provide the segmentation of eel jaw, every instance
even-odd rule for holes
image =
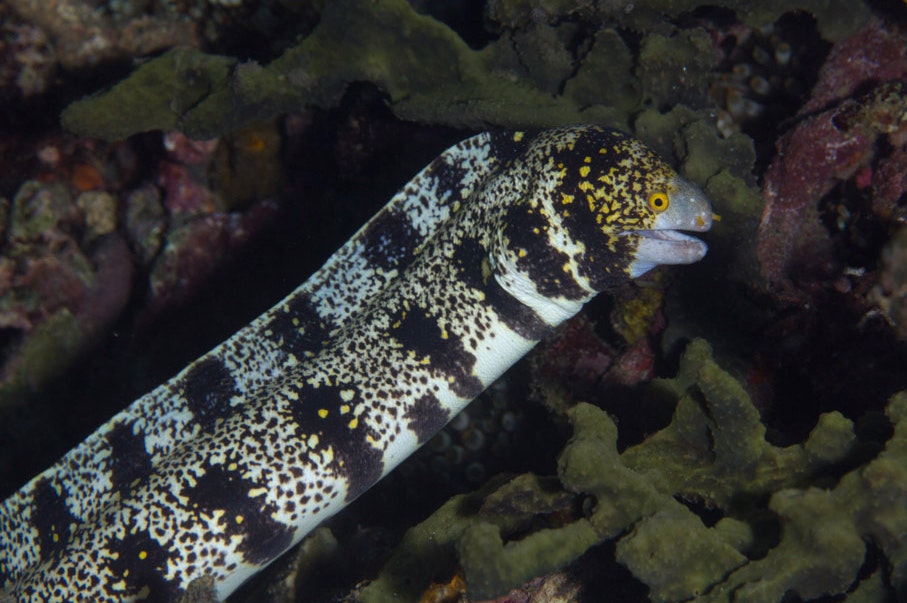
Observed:
[[[628,231],[621,234],[635,236],[637,240],[635,256],[629,267],[630,277],[635,278],[662,264],[687,264],[699,261],[704,257],[708,249],[707,244],[696,238],[675,230],[665,229],[657,230],[640,230]]]

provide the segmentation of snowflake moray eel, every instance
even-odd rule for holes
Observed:
[[[679,231],[707,231],[714,219],[707,198],[638,141],[616,130],[580,125],[534,133],[513,132],[483,133],[453,146],[428,165],[302,285],[274,307],[168,381],[133,403],[0,505],[0,601],[175,601],[194,579],[211,575],[222,599],[399,464],[548,333],[599,292],[660,265],[694,263],[706,254],[706,244]]]

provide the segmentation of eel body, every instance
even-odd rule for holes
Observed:
[[[133,403],[0,505],[0,601],[175,601],[193,580],[211,575],[221,599],[394,468],[557,325],[573,315],[598,292],[662,264],[694,263],[706,253],[705,243],[677,231],[706,231],[712,224],[712,212],[706,197],[636,140],[615,130],[580,125],[534,133],[508,132],[480,134],[451,147],[418,174],[310,278],[280,303],[164,384]]]

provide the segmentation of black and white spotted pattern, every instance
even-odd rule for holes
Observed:
[[[283,301],[160,387],[140,398],[0,506],[0,596],[17,601],[173,601],[198,577],[214,576],[219,597],[224,597],[406,458],[538,341],[601,290],[661,263],[687,263],[703,257],[705,245],[675,230],[707,230],[712,220],[708,201],[635,140],[615,131],[594,127],[572,127],[531,134],[513,132],[477,135],[451,148],[426,167],[316,273]],[[652,193],[664,194],[670,207],[652,204]]]

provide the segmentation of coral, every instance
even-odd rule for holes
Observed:
[[[756,138],[769,138],[773,143],[778,128],[802,106],[817,76],[819,60],[824,59],[828,43],[821,39],[804,13],[786,15],[777,22],[754,28],[737,23],[725,28],[715,27],[705,21],[702,25],[711,31],[723,53],[723,57],[709,85],[709,96],[719,105],[718,128],[726,136],[742,131]]]
[[[140,265],[147,266],[157,255],[163,243],[166,229],[166,213],[162,203],[160,191],[150,184],[131,191],[126,198],[125,227],[128,238]]]
[[[39,389],[64,368],[113,323],[126,303],[132,274],[132,265],[125,243],[114,233],[115,207],[113,199],[106,193],[82,193],[75,202],[67,187],[61,183],[44,183],[30,181],[23,184],[13,199],[6,239],[0,262],[2,277],[0,284],[0,322],[5,327],[6,347],[0,382],[0,397],[7,403],[22,391]],[[79,234],[84,228],[86,241],[91,241],[91,251],[81,248]]]
[[[895,431],[880,455],[866,465],[843,476],[833,489],[813,487],[783,489],[772,494],[768,507],[777,515],[782,527],[779,544],[763,558],[751,561],[727,577],[714,592],[701,598],[702,602],[727,600],[732,592],[736,601],[778,601],[788,592],[794,591],[805,600],[825,595],[839,595],[849,590],[852,584],[878,577],[889,584],[900,597],[907,591],[907,495],[907,472],[903,457],[907,449],[907,393],[900,393],[890,400],[886,413]],[[888,569],[877,568],[869,579],[859,578],[867,553],[867,541],[877,546],[889,565]]]
[[[841,182],[860,176],[857,185],[868,180],[882,193],[874,202],[875,208],[889,219],[897,215],[895,196],[903,187],[902,177],[895,166],[903,162],[905,135],[903,121],[907,111],[901,78],[907,75],[907,65],[902,52],[905,41],[902,34],[891,31],[880,22],[873,21],[851,38],[836,45],[822,69],[813,97],[801,111],[806,117],[777,143],[778,153],[765,175],[764,194],[766,203],[759,229],[758,254],[763,275],[769,283],[794,296],[803,295],[810,281],[834,280],[840,270],[829,233],[820,218],[819,201]],[[877,153],[877,141],[885,138],[895,150],[887,157]],[[816,108],[827,106],[836,99],[838,104],[817,114]],[[853,70],[860,65],[858,74]]]
[[[878,307],[883,316],[892,324],[899,339],[907,341],[907,229],[902,228],[895,234],[882,251],[881,268],[877,283],[868,294],[869,301]]]
[[[649,477],[661,491],[701,500],[732,512],[739,496],[755,497],[808,479],[822,468],[842,459],[854,441],[850,422],[838,413],[824,414],[806,442],[797,447],[778,448],[765,441],[765,428],[742,385],[712,362],[710,349],[703,341],[696,341],[686,349],[676,378],[654,380],[647,395],[654,397],[667,397],[677,401],[673,424],[621,454],[622,461],[630,468]],[[707,412],[702,409],[700,395],[706,400]]]
[[[83,236],[87,245],[94,243],[98,238],[113,233],[117,227],[117,210],[118,200],[111,194],[104,191],[87,191],[80,194],[76,199],[76,205],[84,216],[86,231]]]
[[[137,55],[144,55],[173,46],[196,45],[195,35],[190,24],[174,22],[151,17],[138,18],[122,24],[101,14],[90,4],[82,0],[10,0],[9,5],[22,19],[36,25],[45,31],[52,40],[60,64],[66,69],[77,69],[109,61],[127,59]]]
[[[211,138],[239,125],[307,105],[335,107],[350,82],[371,81],[385,93],[396,116],[408,120],[477,128],[492,124],[509,127],[538,127],[560,123],[596,121],[626,128],[633,114],[651,103],[661,108],[686,103],[701,109],[709,102],[705,93],[719,54],[708,31],[702,28],[676,29],[664,19],[687,10],[679,6],[659,7],[639,6],[628,11],[609,5],[587,10],[551,5],[538,8],[536,20],[524,22],[526,7],[494,2],[487,10],[490,21],[501,28],[500,37],[480,50],[472,50],[454,32],[428,16],[417,14],[402,0],[379,3],[347,0],[325,4],[318,26],[301,43],[267,65],[186,51],[172,52],[140,67],[132,76],[101,96],[74,103],[63,113],[64,124],[76,132],[108,138],[121,138],[142,130],[177,128],[194,138]],[[756,12],[732,1],[729,5],[747,18],[768,24],[787,8],[773,7]],[[635,57],[619,33],[620,25],[645,34]],[[837,10],[807,3],[828,33]],[[561,19],[576,12],[595,33],[593,37],[573,21]],[[863,7],[850,8],[849,28],[863,19]]]
[[[558,480],[525,474],[506,481],[494,480],[474,494],[454,497],[419,526],[410,529],[379,577],[349,600],[377,602],[420,591],[421,585],[461,568],[471,601],[500,595],[525,581],[574,561],[595,543],[616,539],[615,558],[648,587],[652,601],[779,601],[786,592],[806,598],[840,595],[861,581],[866,589],[903,591],[907,586],[907,468],[907,391],[890,399],[886,415],[895,429],[881,452],[862,466],[846,470],[856,442],[852,423],[837,412],[823,415],[805,442],[784,449],[768,442],[759,416],[740,384],[712,361],[710,346],[699,340],[687,347],[675,378],[655,380],[647,395],[671,398],[677,404],[671,425],[619,454],[616,425],[601,409],[582,403],[567,411],[574,434],[558,458]],[[877,564],[872,579],[862,577],[867,541],[872,541],[887,561]],[[706,522],[695,511],[703,508],[720,519]],[[838,470],[841,478],[829,488],[827,472]],[[457,564],[451,556],[450,546],[455,545]],[[774,539],[767,527],[778,526]]]
[[[397,600],[408,593],[413,600],[424,587],[418,577],[434,579],[447,568],[452,568],[451,552],[446,546],[455,542],[460,556],[476,561],[468,567],[474,574],[474,579],[468,578],[470,592],[481,599],[500,594],[501,575],[508,575],[510,584],[516,586],[534,575],[524,560],[527,555],[552,570],[574,558],[595,542],[595,533],[582,523],[559,530],[540,531],[520,542],[518,546],[509,545],[504,553],[500,531],[506,526],[511,529],[531,519],[534,513],[563,509],[570,499],[569,495],[550,490],[551,484],[527,474],[495,489],[493,483],[476,494],[457,496],[446,503],[426,521],[408,531],[398,550],[385,567],[381,576],[357,594],[357,599],[369,603]],[[482,520],[483,513],[472,511],[482,500],[483,493],[489,495],[482,505],[493,516],[492,522]]]
[[[880,84],[832,109],[806,119],[778,143],[779,153],[768,169],[764,187],[766,203],[759,229],[758,253],[764,277],[772,284],[792,291],[797,287],[790,279],[809,280],[825,280],[838,269],[828,232],[820,220],[818,202],[840,181],[848,180],[876,160],[876,141],[884,135],[892,142],[904,141],[907,134],[904,124],[907,113],[903,82],[893,81]]]
[[[568,572],[557,572],[531,580],[526,583],[502,596],[483,603],[572,603],[580,599],[582,591],[582,582]]]
[[[23,183],[13,201],[8,239],[14,242],[34,242],[50,239],[58,235],[58,230],[62,233],[70,233],[75,229],[80,218],[66,187],[58,183],[44,185],[36,181]]]
[[[98,98],[73,104],[62,114],[66,127],[106,138],[121,138],[139,130],[178,128],[194,138],[208,138],[252,120],[300,107],[304,102],[323,107],[335,105],[351,81],[372,81],[388,94],[397,116],[406,119],[472,127],[491,122],[507,125],[547,124],[581,121],[577,108],[521,83],[496,76],[485,69],[486,53],[472,50],[450,30],[429,17],[416,14],[403,0],[377,4],[353,0],[327,3],[317,28],[299,45],[265,67],[252,63],[237,64],[237,60],[184,51],[171,52],[141,67],[133,76]],[[137,108],[146,108],[138,120]],[[163,80],[168,86],[155,85]]]
[[[657,602],[684,600],[708,591],[715,583],[744,564],[747,559],[741,552],[752,538],[749,526],[741,522],[724,518],[712,528],[704,529],[701,519],[679,503],[658,510],[638,522],[618,544],[616,555],[617,560],[630,568],[634,575],[650,588],[650,600]],[[671,564],[665,564],[667,554],[674,558]]]
[[[595,35],[591,47],[578,67],[574,76],[568,79],[564,87],[564,95],[582,108],[599,105],[611,108],[614,114],[610,121],[615,125],[627,129],[625,117],[637,108],[642,101],[642,90],[640,81],[633,75],[634,57],[618,32],[613,29],[600,29]],[[602,82],[607,82],[608,86],[602,86]]]
[[[570,42],[577,34],[578,25],[574,23],[564,23],[550,26],[546,23],[532,23],[524,29],[513,32],[511,36],[513,54],[502,52],[496,58],[498,68],[520,73],[521,78],[525,78],[541,90],[553,95],[558,94],[562,85],[569,77],[574,68],[572,54],[568,48]]]
[[[114,322],[120,318],[132,293],[135,266],[148,274],[148,293],[137,319],[142,325],[190,296],[240,247],[263,230],[277,210],[274,203],[258,202],[244,212],[227,210],[226,202],[242,205],[270,194],[281,181],[276,152],[282,139],[273,124],[243,133],[207,144],[191,141],[176,133],[168,137],[162,158],[139,168],[134,143],[103,143],[51,135],[36,142],[37,160],[29,169],[36,178],[22,182],[11,202],[0,202],[4,236],[0,256],[0,322],[4,352],[0,369],[0,406],[8,408],[27,393],[40,391],[109,331]],[[139,169],[153,168],[154,183]],[[211,181],[217,176],[224,194]]]
[[[716,201],[716,209],[721,213],[728,212],[743,219],[757,215],[761,204],[757,190],[754,186],[752,171],[756,156],[752,141],[748,136],[737,133],[725,138],[709,123],[706,111],[694,111],[682,104],[666,112],[654,110],[645,110],[638,115],[635,122],[636,133],[665,157],[678,157],[683,175],[701,184],[708,195]],[[722,235],[720,224],[717,234]]]
[[[878,158],[874,172],[870,167],[858,173],[855,178],[859,187],[865,189],[865,180],[869,178],[872,192],[871,201],[872,213],[887,223],[907,223],[907,206],[904,202],[907,197],[907,147],[896,136],[893,141],[897,144],[892,148],[890,155]]]
[[[161,196],[157,200],[157,191],[139,188],[129,199],[128,227],[143,257],[153,259],[148,277],[150,289],[140,322],[150,321],[167,308],[176,307],[199,292],[207,280],[232,253],[264,230],[277,213],[277,205],[266,197],[280,184],[280,173],[276,156],[280,138],[272,125],[239,132],[222,139],[195,141],[175,131],[165,136],[166,155],[156,169],[156,184]],[[252,198],[258,201],[244,212],[228,211],[241,204],[248,204]],[[166,228],[160,212],[159,201],[168,217]]]
[[[880,19],[874,18],[863,27],[833,46],[825,62],[820,69],[818,80],[807,102],[802,109],[802,114],[809,114],[823,109],[831,103],[852,97],[869,82],[885,82],[903,78],[907,69],[907,57],[903,54],[904,42],[904,34]]]
[[[595,325],[585,313],[581,313],[567,322],[550,337],[540,343],[535,352],[530,358],[535,396],[545,401],[558,400],[557,396],[548,394],[549,389],[583,392],[597,384],[613,366],[620,353],[613,344],[606,341],[595,332]]]
[[[699,28],[677,32],[670,36],[653,33],[645,36],[641,42],[636,72],[644,92],[643,102],[648,106],[664,104],[665,99],[672,99],[672,105],[677,103],[696,108],[702,107],[707,99],[703,93],[708,87],[712,69],[718,64],[719,54],[707,32]]]
[[[158,129],[168,131],[176,127],[184,113],[198,111],[198,104],[214,91],[228,84],[227,78],[236,61],[224,57],[208,56],[188,49],[169,52],[140,66],[126,82],[118,84],[108,93],[96,99],[72,105],[62,115],[63,125],[76,132],[102,138],[121,139],[134,133]],[[183,129],[190,138],[211,139],[221,132],[220,128],[195,129],[187,127]]]
[[[207,173],[219,141],[215,139],[203,141],[195,141],[177,132],[164,134],[164,144],[167,154],[157,166],[155,183],[162,193],[164,205],[168,212],[177,216],[178,221],[182,222],[193,216],[203,216],[214,212],[217,204],[213,194],[208,185]]]
[[[596,326],[586,314],[580,314],[569,321],[539,345],[531,358],[532,372],[531,382],[537,398],[546,403],[562,399],[553,392],[564,391],[580,397],[605,384],[618,384],[629,387],[648,382],[654,374],[655,348],[653,342],[664,328],[663,306],[665,281],[655,273],[647,277],[647,286],[628,285],[614,292],[614,306],[610,314],[611,327],[617,333],[610,336],[603,336],[596,332]]]

